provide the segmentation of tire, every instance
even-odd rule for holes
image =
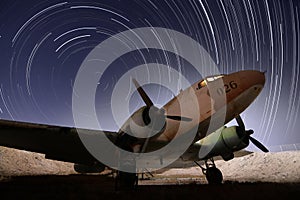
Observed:
[[[215,167],[211,167],[207,169],[206,174],[206,178],[209,184],[221,184],[223,180],[222,172],[217,168]]]
[[[137,174],[133,173],[131,173],[119,171],[116,180],[116,190],[131,190],[136,189],[137,185],[138,177],[137,179]]]

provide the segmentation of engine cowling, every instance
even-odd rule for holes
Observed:
[[[231,159],[234,157],[233,152],[246,148],[249,144],[249,140],[246,138],[240,136],[239,131],[239,127],[237,126],[228,127],[228,128],[224,126],[216,131],[207,136],[199,141],[201,145],[201,147],[199,153],[199,158],[202,159],[208,159],[216,156],[220,156],[226,161]]]
[[[150,107],[150,108],[145,106],[141,108],[131,115],[131,116],[122,127],[121,130],[122,131],[128,134],[137,138],[150,138],[148,137],[156,136],[160,133],[165,129],[166,121],[165,111],[154,106]]]

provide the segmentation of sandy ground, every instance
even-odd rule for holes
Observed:
[[[115,191],[114,186],[114,182],[112,178],[106,176],[92,175],[54,175],[46,175],[42,176],[21,176],[15,177],[8,182],[0,182],[0,194],[3,199],[118,199],[140,199],[144,200],[149,199],[185,199],[216,199],[220,200],[223,199],[230,200],[237,199],[242,200],[265,199],[297,199],[300,195],[300,184],[293,183],[244,183],[226,182],[221,185],[195,184],[171,185],[139,185],[137,189],[132,191]]]
[[[73,169],[73,164],[44,159],[44,155],[40,154],[0,147],[0,193],[5,197],[12,199],[23,197],[30,199],[93,199],[101,197],[101,199],[130,199],[134,198],[151,199],[177,199],[190,197],[195,198],[222,199],[281,199],[300,197],[300,152],[296,151],[272,153],[255,153],[226,162],[222,161],[216,161],[216,164],[223,173],[224,179],[224,184],[215,186],[208,185],[199,167],[193,167],[185,169],[171,169],[161,173],[153,173],[154,176],[147,180],[139,180],[139,186],[136,191],[118,192],[115,191],[114,180],[109,170],[98,174],[81,175],[76,173]]]
[[[62,162],[45,159],[43,154],[33,153],[31,152],[18,150],[4,147],[0,147],[0,176],[13,176],[36,175],[47,175],[51,174],[64,175],[77,173],[73,169],[73,164],[71,163]]]
[[[226,162],[221,160],[215,162],[216,166],[222,171],[224,180],[227,181],[250,182],[272,182],[285,183],[296,182],[300,183],[300,151],[291,151],[289,152],[263,153],[253,153],[249,155],[231,160]],[[171,169],[159,175],[162,176],[189,176],[196,177],[202,174],[200,167],[192,167],[185,169]]]
[[[226,162],[221,160],[215,162],[217,166],[223,173],[224,181],[255,182],[257,181],[262,182],[296,182],[300,183],[300,151],[285,151],[287,152],[265,153],[253,153],[240,158],[236,158]],[[34,153],[25,151],[22,151],[4,147],[0,147],[0,177],[35,175],[64,175],[77,174],[73,169],[73,164],[71,163],[62,162],[45,159],[43,154]],[[201,180],[203,179],[202,170],[196,166],[191,168],[181,169],[171,169],[159,174],[154,172],[156,178],[177,178],[185,179],[190,178],[194,180],[198,178]]]

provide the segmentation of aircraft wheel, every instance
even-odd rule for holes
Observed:
[[[126,172],[118,171],[118,174],[116,180],[116,190],[131,190],[136,189],[138,181],[138,178],[136,173],[130,173]]]
[[[135,157],[134,155],[130,155],[124,154],[121,150],[120,155],[120,161],[119,165],[120,169],[117,174],[115,185],[115,189],[118,190],[129,190],[136,189],[138,184],[138,179],[136,171],[136,162]],[[135,138],[126,134],[125,134],[120,137],[119,138],[118,143],[117,141],[118,146],[127,151],[132,152],[133,152],[133,150],[131,146],[134,142]],[[124,172],[125,171],[130,171],[134,173]]]
[[[206,178],[209,184],[221,184],[223,180],[222,172],[217,168],[215,167],[209,167],[206,171]]]

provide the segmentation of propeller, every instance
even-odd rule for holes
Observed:
[[[245,130],[245,126],[242,119],[240,115],[239,114],[236,118],[236,120],[239,126],[239,130],[238,133],[241,139],[242,137],[242,139],[246,138],[246,139],[251,141],[252,143],[253,144],[262,151],[265,152],[269,152],[269,151],[262,143],[255,139],[256,138],[251,137],[251,134],[255,133],[254,132],[254,131],[250,129],[251,130]]]
[[[137,80],[133,78],[132,80],[135,86],[136,87],[139,94],[145,103],[148,109],[148,110],[153,106],[154,106],[153,102],[151,100],[144,90],[137,81]],[[166,118],[178,121],[192,121],[192,119],[187,117],[178,116],[168,115],[164,115]],[[159,108],[161,109],[158,109],[159,113],[165,113],[165,110],[163,108]],[[147,117],[150,119],[150,118],[148,115]],[[148,114],[149,116],[149,111]]]
[[[143,89],[139,84],[136,79],[132,79],[133,83],[134,83],[136,88],[140,95],[143,100],[148,108],[149,108],[154,105],[153,104],[153,103],[149,97]]]
[[[264,145],[254,138],[250,136],[249,138],[252,143],[257,147],[264,152],[269,152],[269,151]]]

